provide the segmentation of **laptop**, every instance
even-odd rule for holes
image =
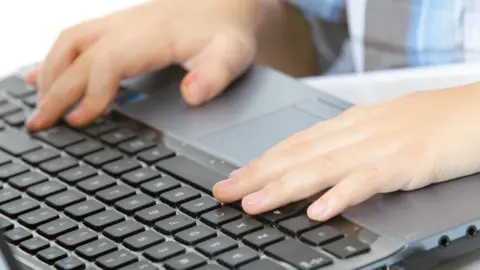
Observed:
[[[227,269],[253,270],[308,269],[341,270],[350,269],[432,269],[443,263],[472,252],[480,246],[477,230],[480,226],[480,209],[477,198],[480,183],[477,174],[415,191],[378,195],[325,223],[310,221],[304,212],[314,198],[306,199],[257,216],[249,216],[242,212],[241,203],[221,204],[212,197],[211,189],[216,182],[222,180],[233,170],[253,159],[289,135],[336,116],[352,105],[325,93],[314,90],[279,72],[263,67],[254,66],[234,82],[224,94],[205,106],[191,108],[183,102],[179,89],[181,79],[186,73],[181,68],[173,67],[124,81],[114,105],[104,116],[85,128],[75,130],[62,122],[48,130],[28,134],[23,127],[26,116],[36,105],[35,88],[24,83],[19,71],[0,80],[0,151],[0,228],[17,261],[33,270],[56,269],[66,270],[119,269],[125,270],[182,269],[216,270]]]

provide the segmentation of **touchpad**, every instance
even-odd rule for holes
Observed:
[[[218,153],[241,166],[261,155],[264,152],[278,143],[296,132],[309,128],[319,121],[321,118],[292,106],[277,111],[260,117],[200,138],[199,140],[203,146],[213,150]]]

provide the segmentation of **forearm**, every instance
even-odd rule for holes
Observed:
[[[257,32],[257,55],[255,61],[259,64],[271,67],[296,77],[310,76],[318,74],[316,50],[311,38],[309,26],[308,22],[304,19],[303,14],[297,9],[291,5],[282,3],[277,0],[265,0],[264,8],[268,9],[263,13],[264,17]]]

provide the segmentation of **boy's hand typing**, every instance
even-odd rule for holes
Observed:
[[[328,191],[309,207],[308,214],[311,219],[324,221],[340,213],[348,207],[359,203],[378,193],[384,193],[400,190],[412,190],[435,183],[475,173],[480,171],[480,129],[476,123],[479,115],[480,85],[476,84],[447,90],[418,93],[376,104],[356,107],[331,120],[322,122],[311,128],[293,135],[238,171],[232,173],[229,179],[217,184],[213,190],[215,197],[224,202],[230,202],[242,199],[243,209],[250,214],[257,214],[275,209],[291,202],[307,198],[331,187]]]
[[[182,84],[182,94],[189,105],[199,105],[215,97],[236,77],[243,72],[253,59],[255,54],[255,33],[262,9],[256,0],[176,0],[172,1],[156,0],[140,6],[118,12],[106,17],[82,23],[64,31],[59,37],[39,69],[29,74],[27,79],[30,83],[37,84],[39,91],[38,108],[31,117],[27,126],[32,130],[47,128],[53,124],[69,109],[78,102],[78,106],[67,116],[68,122],[74,126],[85,125],[100,115],[111,103],[122,79],[135,76],[148,71],[162,68],[171,64],[182,64],[189,72]]]

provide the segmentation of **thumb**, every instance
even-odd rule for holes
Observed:
[[[255,52],[255,43],[253,38],[243,36],[227,35],[222,35],[215,38],[200,54],[188,61],[185,65],[190,71],[184,79],[181,88],[184,99],[190,105],[195,106],[200,105],[210,100],[222,92],[231,82],[245,71],[248,66],[253,60]]]

